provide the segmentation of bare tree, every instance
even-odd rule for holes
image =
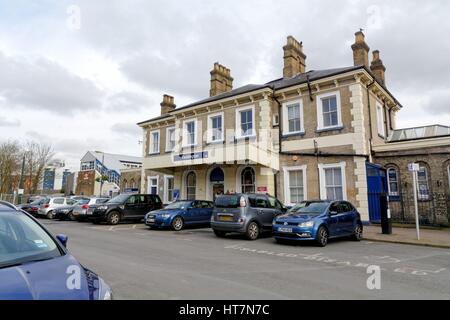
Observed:
[[[44,143],[39,143],[32,141],[28,141],[25,145],[24,149],[24,153],[26,158],[26,176],[28,175],[30,184],[29,189],[29,193],[32,194],[36,193],[39,185],[43,180],[44,176],[45,168],[51,160],[53,158],[54,154],[52,146]]]
[[[20,158],[21,148],[20,144],[16,141],[8,141],[0,144],[0,193],[11,193],[15,185],[18,181],[17,178],[20,174]]]

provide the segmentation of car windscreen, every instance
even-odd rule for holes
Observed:
[[[218,196],[215,201],[215,207],[220,208],[236,208],[240,207],[240,199],[241,197],[237,195],[226,195],[222,196]]]
[[[329,205],[329,203],[325,202],[304,202],[293,208],[290,211],[291,214],[320,214],[324,213],[327,209]]]
[[[88,199],[85,199],[77,201],[74,205],[76,206],[79,205],[84,205],[89,203],[91,201]]]
[[[124,203],[130,196],[131,195],[123,194],[118,196],[117,196],[108,201],[107,203]]]
[[[175,202],[166,206],[165,209],[182,209],[182,210],[186,209],[190,207],[192,202],[188,201],[178,201],[180,202]]]
[[[55,241],[34,221],[26,215],[20,212],[14,211],[12,212],[2,212],[0,215],[0,268],[2,268],[55,258],[62,255]]]

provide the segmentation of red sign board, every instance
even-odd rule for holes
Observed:
[[[268,189],[267,187],[258,187],[257,190],[258,193],[267,193]]]

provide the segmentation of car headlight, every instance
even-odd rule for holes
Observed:
[[[98,210],[104,211],[108,210],[108,207],[106,206],[100,206],[99,205]]]
[[[106,284],[102,278],[99,278],[99,293],[98,300],[113,300],[113,294],[111,288]]]
[[[171,215],[169,214],[161,214],[160,217],[164,219],[167,219],[171,217]]]
[[[304,228],[308,228],[313,227],[315,223],[313,222],[315,221],[310,221],[306,222],[299,224],[299,227]]]

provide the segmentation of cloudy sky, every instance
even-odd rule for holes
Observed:
[[[438,123],[450,126],[450,18],[450,2],[446,0],[417,1],[411,0],[384,1],[344,0],[293,1],[247,0],[192,0],[188,1],[170,0],[114,0],[56,1],[0,0],[0,140],[17,139],[23,141],[33,139],[51,143],[59,157],[76,169],[81,156],[88,150],[140,155],[140,131],[135,123],[159,115],[159,104],[164,93],[174,95],[179,106],[207,96],[209,91],[209,72],[216,60],[231,68],[236,87],[250,83],[264,83],[282,76],[282,47],[290,33],[304,43],[308,70],[352,66],[352,53],[350,47],[354,40],[354,31],[365,28],[366,39],[371,49],[379,49],[386,67],[388,87],[404,106],[398,118],[399,127],[407,127]]]

